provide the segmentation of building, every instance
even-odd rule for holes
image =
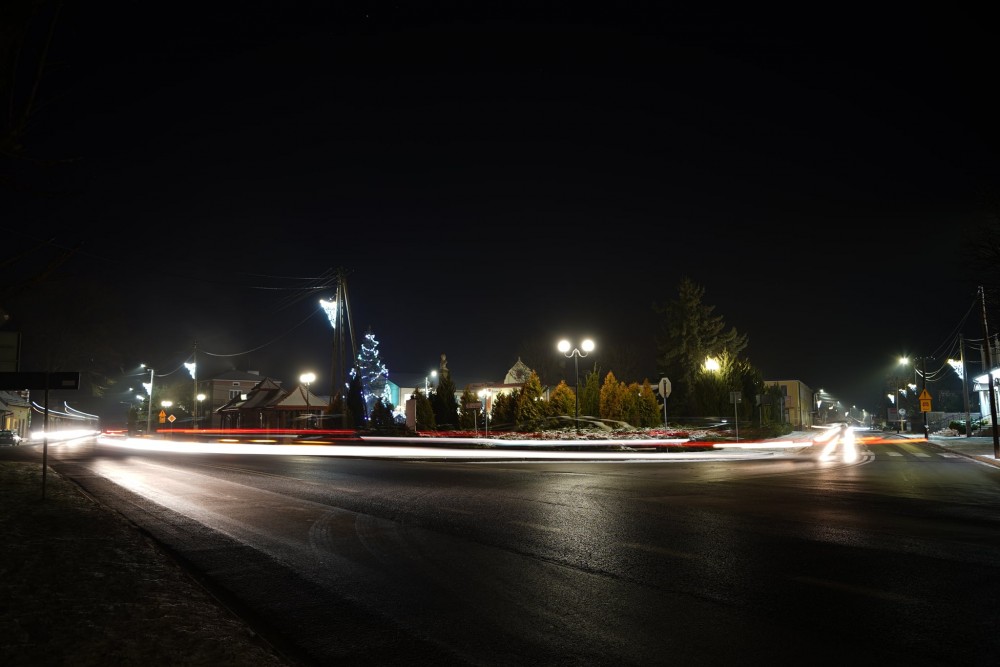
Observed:
[[[264,377],[257,382],[248,392],[236,395],[228,402],[214,411],[221,428],[251,428],[275,430],[314,428],[321,424],[329,406],[327,402],[312,393],[304,386],[300,385],[291,390],[283,389],[279,381]]]
[[[235,399],[245,398],[262,379],[258,371],[245,371],[231,370],[218,375],[211,379],[198,381],[198,392],[207,396],[199,407],[199,426],[205,428],[222,428],[221,416],[217,411]],[[279,386],[281,381],[275,381]]]
[[[13,431],[26,440],[29,438],[31,406],[27,397],[27,392],[0,390],[0,429]]]
[[[795,430],[801,430],[809,428],[814,424],[814,392],[807,385],[797,380],[765,380],[764,385],[780,387],[784,398],[784,404],[779,409],[784,423],[790,423]]]

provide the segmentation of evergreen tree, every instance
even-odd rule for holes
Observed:
[[[518,396],[515,409],[515,424],[529,426],[536,424],[545,414],[545,408],[543,400],[543,389],[539,377],[535,371],[531,371]]]
[[[394,429],[395,425],[395,421],[392,414],[393,406],[380,398],[376,398],[372,407],[370,415],[369,424],[370,428],[381,431],[389,431]]]
[[[584,385],[580,393],[579,402],[579,411],[581,416],[589,416],[595,418],[600,418],[600,368],[595,364],[592,371],[586,375]]]
[[[500,430],[510,430],[516,427],[516,411],[517,403],[521,390],[515,389],[508,393],[498,393],[494,398],[493,403],[493,407],[490,419],[493,428]]]
[[[352,377],[358,376],[361,382],[362,392],[367,412],[369,413],[377,400],[381,399],[388,402],[392,399],[388,394],[388,369],[380,358],[378,347],[379,345],[370,327],[363,340],[357,356],[355,368],[351,372]]]
[[[599,414],[602,419],[606,419],[620,421],[625,421],[624,406],[625,406],[624,387],[621,383],[619,383],[612,372],[608,372],[601,387],[599,397]]]
[[[563,415],[568,416],[574,415],[576,407],[576,399],[575,394],[565,381],[561,381],[553,390],[550,395],[549,401],[550,415],[555,416]]]
[[[437,429],[435,418],[434,411],[430,401],[418,388],[413,394],[413,398],[416,402],[415,414],[416,420],[416,431],[432,431]]]
[[[739,334],[734,327],[728,330],[721,315],[713,315],[714,307],[702,303],[705,289],[684,276],[679,283],[677,298],[664,305],[654,305],[654,311],[661,316],[661,332],[656,341],[660,354],[658,360],[662,375],[671,378],[673,389],[669,400],[683,410],[688,410],[692,398],[693,386],[707,357],[714,357],[726,351],[735,356],[742,352],[748,344],[747,336]]]
[[[466,386],[461,396],[461,401],[459,423],[460,428],[464,430],[472,430],[476,428],[478,424],[478,417],[480,401],[478,397],[474,394],[469,386]],[[465,407],[474,403],[478,406],[474,408]]]
[[[441,372],[439,376],[437,388],[430,396],[431,403],[434,411],[437,428],[444,429],[454,429],[458,423],[459,418],[457,401],[455,397],[456,389],[449,373]]]
[[[662,424],[662,412],[657,401],[655,391],[647,378],[638,388],[638,417],[635,425],[641,428],[645,428],[654,427]]]
[[[368,419],[368,415],[367,406],[364,400],[361,381],[359,377],[355,376],[350,381],[348,392],[346,416],[345,423],[348,428],[362,429],[366,427]]]

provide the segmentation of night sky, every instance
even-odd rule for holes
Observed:
[[[706,288],[703,301],[750,340],[745,355],[771,379],[797,379],[861,407],[876,407],[898,355],[938,355],[959,327],[981,338],[981,322],[966,318],[980,284],[960,251],[964,230],[990,218],[996,191],[998,146],[994,96],[996,52],[987,17],[956,10],[859,11],[843,5],[811,10],[663,7],[668,3],[587,5],[430,3],[432,10],[405,3],[184,2],[95,8],[78,2],[64,6],[53,37],[52,66],[24,143],[27,154],[75,160],[49,167],[6,161],[5,170],[34,190],[6,188],[0,228],[6,247],[31,251],[15,270],[22,277],[62,248],[78,247],[50,278],[72,288],[60,297],[78,303],[67,327],[112,321],[124,373],[141,360],[163,369],[180,367],[197,344],[205,370],[251,369],[292,382],[304,369],[317,372],[319,392],[329,387],[331,331],[316,301],[333,294],[331,275],[344,268],[356,337],[372,329],[390,372],[422,374],[436,367],[443,352],[459,381],[499,381],[520,354],[590,335],[597,343],[593,363],[610,350],[630,350],[641,375],[657,381],[654,304],[672,299],[682,276]]]

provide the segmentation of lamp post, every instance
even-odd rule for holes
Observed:
[[[578,358],[584,357],[595,348],[594,342],[590,339],[584,339],[579,348],[573,347],[569,340],[564,339],[558,342],[557,349],[568,358],[573,358],[575,371],[575,423],[577,432],[579,433],[579,381]]]
[[[310,372],[302,373],[299,378],[300,382],[306,386],[306,396],[305,394],[307,412],[310,422],[312,417],[311,413],[310,402],[310,384],[315,381],[316,377],[314,373]]]
[[[197,393],[196,397],[198,408],[198,415],[203,415],[202,403],[206,399],[206,395],[203,393]],[[198,428],[201,419],[196,416],[196,422],[195,427]]]
[[[478,394],[483,403],[485,437],[488,437],[488,425],[490,413],[492,405],[491,396],[492,393],[490,388],[483,388]]]
[[[148,396],[147,423],[146,435],[149,436],[151,429],[151,414],[153,393],[154,373],[154,369],[149,367],[150,377],[148,387],[146,387]],[[141,368],[146,368],[145,364],[141,364]]]

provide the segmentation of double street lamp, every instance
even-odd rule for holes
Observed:
[[[584,339],[579,348],[573,347],[569,340],[564,339],[558,342],[557,349],[568,358],[573,358],[575,370],[575,383],[574,387],[575,395],[575,423],[577,431],[579,432],[579,381],[578,358],[584,357],[595,348],[594,342],[590,339]]]

